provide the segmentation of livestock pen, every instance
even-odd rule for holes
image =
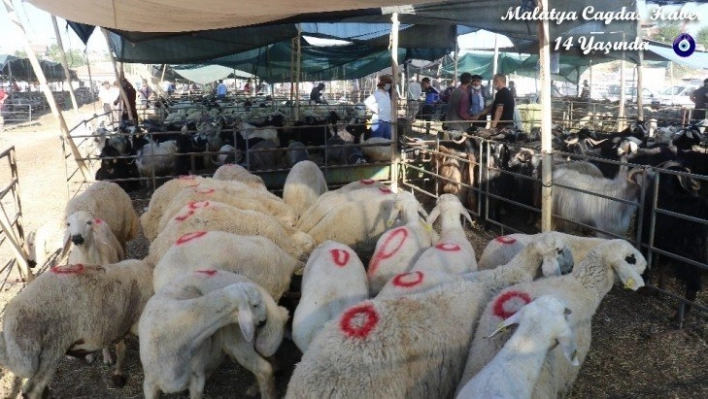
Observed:
[[[31,281],[34,276],[28,265],[25,244],[25,234],[22,221],[23,212],[19,192],[19,181],[15,148],[11,146],[0,153],[0,162],[2,162],[0,181],[6,182],[0,189],[0,252],[7,256],[8,261],[0,265],[0,293],[4,289],[11,278],[21,278]]]

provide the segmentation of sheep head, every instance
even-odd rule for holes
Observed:
[[[456,212],[467,219],[472,226],[475,226],[468,212],[464,207],[457,196],[453,194],[443,194],[438,198],[436,206],[431,212],[427,221],[431,226],[441,214],[452,214]]]
[[[641,275],[645,270],[647,266],[646,260],[640,252],[625,240],[617,239],[603,243],[599,245],[590,252],[599,255],[603,264],[610,266],[610,271],[613,271],[615,276],[614,281],[623,283],[624,287],[635,291],[645,285]]]
[[[559,235],[552,232],[543,234],[532,242],[528,247],[531,253],[527,255],[535,256],[540,261],[541,271],[544,276],[558,276],[564,274],[568,274],[572,269],[574,265],[572,254],[563,238]],[[518,256],[525,253],[522,251]]]
[[[251,284],[252,287],[258,290],[258,293],[252,293],[254,303],[258,303],[260,318],[255,318],[258,322],[255,326],[255,348],[258,353],[265,357],[273,356],[282,342],[286,323],[289,317],[287,309],[278,306],[271,296],[264,289],[257,285]]]
[[[83,245],[92,246],[94,239],[95,224],[95,219],[92,215],[85,211],[78,211],[68,216],[66,220],[66,230],[65,241],[71,240],[74,245]]]
[[[393,206],[393,209],[387,221],[387,226],[393,226],[397,217],[402,212],[406,218],[406,223],[410,223],[419,219],[419,215],[424,219],[428,218],[428,214],[412,193],[404,191],[402,191],[396,194]]]

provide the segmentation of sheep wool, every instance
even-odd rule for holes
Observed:
[[[283,190],[283,201],[292,208],[298,218],[308,209],[311,204],[314,204],[321,195],[328,191],[327,183],[323,174],[319,167],[313,161],[300,161],[293,166],[286,178]]]
[[[576,335],[577,343],[577,358],[582,365],[591,343],[591,320],[603,297],[608,293],[617,279],[628,288],[636,290],[644,285],[641,274],[646,269],[646,262],[641,253],[624,240],[609,240],[592,249],[581,263],[575,266],[569,275],[548,278],[512,286],[504,290],[489,302],[480,318],[463,375],[459,383],[459,390],[486,365],[499,351],[509,338],[509,333],[501,333],[485,340],[497,327],[501,321],[516,313],[520,307],[543,295],[554,295],[565,303],[572,312],[568,320]],[[577,367],[569,368],[561,350],[553,349],[548,354],[541,369],[540,375],[533,392],[533,398],[563,397],[568,393],[579,371]]]
[[[33,399],[41,397],[60,361],[67,355],[82,357],[91,352],[99,350],[122,339],[138,321],[143,309],[149,298],[153,295],[152,282],[152,269],[141,260],[127,260],[116,264],[107,266],[85,265],[56,266],[41,274],[8,303],[3,319],[3,330],[0,334],[0,363],[19,377],[28,379],[23,388],[23,393]],[[120,342],[117,346],[117,363],[113,378],[116,385],[126,382],[122,372],[122,366],[125,354],[125,345]]]
[[[251,173],[242,166],[237,164],[227,164],[218,168],[213,175],[214,180],[237,181],[247,185],[251,188],[258,190],[267,191],[266,185],[261,177]]]
[[[368,298],[368,286],[364,265],[353,250],[345,245],[331,241],[326,241],[314,250],[305,267],[302,281],[301,298],[293,317],[292,334],[293,340],[301,351],[305,352],[314,338],[326,322],[339,316],[343,310]]]
[[[117,263],[125,259],[125,254],[122,247],[106,222],[97,218],[93,218],[88,212],[80,211],[70,215],[67,219],[68,234],[73,244],[68,260],[69,264],[78,264],[101,265]]]
[[[312,237],[294,228],[287,228],[271,217],[255,211],[239,209],[222,203],[209,201],[202,201],[184,207],[166,226],[151,244],[147,260],[150,264],[155,265],[169,248],[179,239],[186,234],[204,231],[222,231],[238,235],[251,236],[261,236],[269,239],[286,252],[297,259],[305,259],[316,245]]]
[[[110,227],[112,232],[124,248],[126,243],[139,235],[139,219],[133,207],[131,199],[125,191],[118,185],[112,182],[98,181],[89,186],[86,190],[69,201],[65,209],[64,215],[64,219],[79,211],[85,211],[95,218],[105,221]]]
[[[189,233],[176,241],[161,258],[155,267],[154,274],[154,288],[156,292],[175,278],[191,271],[205,268],[228,271],[242,275],[263,287],[275,300],[279,300],[289,286],[292,274],[302,264],[267,238],[255,236],[242,236],[220,231]]]

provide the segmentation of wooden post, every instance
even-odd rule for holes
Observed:
[[[395,193],[398,189],[398,177],[399,155],[397,150],[398,134],[398,114],[397,110],[398,100],[397,86],[399,30],[400,24],[398,18],[398,13],[392,13],[392,20],[391,41],[392,73],[391,108],[391,150],[392,154],[391,177],[391,188]]]
[[[296,76],[295,99],[295,119],[298,120],[300,115],[300,91],[301,69],[301,43],[302,33],[301,26],[302,25],[298,24],[298,35],[296,41]]]
[[[75,94],[71,82],[71,78],[70,71],[68,65],[66,54],[64,50],[57,21],[56,16],[52,15],[51,17],[56,37],[56,39],[60,53],[64,72],[70,95],[75,113],[77,114],[79,113],[79,109]]]
[[[96,100],[94,90],[94,83],[92,77],[90,65],[90,60],[88,54],[87,47],[85,47],[84,52],[84,53],[86,60],[86,64],[89,77],[90,91],[91,98],[93,106],[94,112],[95,115],[96,113]]]
[[[26,35],[24,28],[16,13],[12,0],[2,0],[10,20],[16,28],[17,35],[23,43],[26,52],[36,76],[47,100],[49,106],[54,117],[58,120],[62,134],[66,140],[70,145],[73,156],[85,181],[91,181],[90,174],[82,155],[70,135],[70,132],[61,112],[58,108],[53,94],[50,89],[46,78]]]
[[[456,39],[455,43],[454,60],[454,69],[452,82],[454,87],[457,81],[458,75],[458,66],[459,50],[459,46]],[[442,63],[441,61],[441,65],[442,67]]]
[[[498,72],[498,61],[499,51],[498,38],[498,34],[494,33],[494,43],[493,64],[493,75],[496,75]]]
[[[542,153],[542,232],[550,231],[552,226],[552,160],[551,109],[551,98],[550,87],[551,81],[550,58],[549,33],[549,25],[547,19],[542,20],[544,21],[539,21],[539,63],[541,86],[541,131]],[[548,0],[538,0],[538,4],[540,11],[544,11],[548,9]]]
[[[127,109],[129,120],[135,121],[137,124],[137,121],[132,114],[132,111],[129,105],[128,97],[123,88],[122,83],[120,80],[120,77],[116,60],[111,49],[111,45],[109,36],[108,32],[105,28],[101,28],[101,29],[105,36],[114,71],[120,92],[120,96],[124,105]]]

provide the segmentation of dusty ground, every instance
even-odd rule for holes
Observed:
[[[598,310],[593,323],[593,346],[572,391],[571,398],[708,398],[708,318],[704,315],[689,317],[684,330],[675,330],[675,325],[669,320],[675,311],[675,303],[652,296],[615,289],[608,294]],[[37,228],[50,217],[60,214],[67,199],[63,162],[60,147],[59,132],[50,116],[46,116],[36,125],[0,133],[0,148],[15,145],[17,150],[25,226],[29,230]],[[98,362],[89,366],[75,360],[64,360],[51,384],[52,397],[61,399],[76,398],[142,398],[142,372],[135,338],[130,338],[127,367],[128,385],[120,390],[111,386],[109,369]],[[207,383],[205,397],[213,399],[242,397],[254,380],[252,374],[231,363],[221,367]],[[295,363],[299,360],[299,353],[292,343],[286,341],[278,355],[280,368],[275,377],[279,393],[284,394]],[[19,381],[6,371],[0,368],[0,398],[16,398],[19,391]],[[470,232],[470,238],[479,254],[488,240],[496,236],[495,232]],[[129,253],[133,258],[146,255],[147,243],[142,236],[129,245]],[[0,295],[0,309],[4,306],[21,287],[20,283],[9,285]],[[8,173],[4,164],[0,166],[0,178],[5,179]],[[0,260],[6,261],[9,255],[5,249],[0,249]],[[147,202],[136,200],[136,208],[140,213]],[[71,125],[79,120],[72,114],[67,114]],[[182,393],[168,398],[187,398],[188,394]],[[702,303],[708,303],[708,296],[704,293],[701,297]],[[92,108],[88,106],[82,109],[90,116]]]

